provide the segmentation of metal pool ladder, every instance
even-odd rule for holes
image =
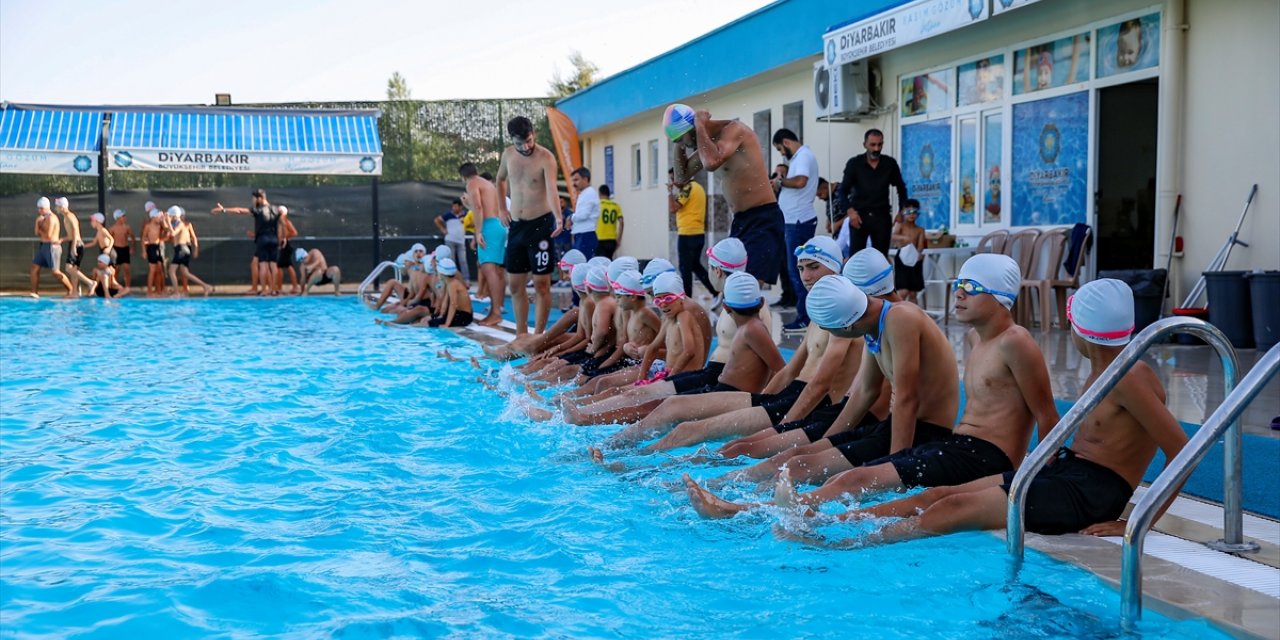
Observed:
[[[1238,361],[1236,353],[1222,332],[1212,325],[1194,318],[1177,317],[1160,320],[1140,332],[1074,405],[1022,464],[1012,480],[1008,496],[1007,541],[1009,552],[1018,559],[1023,558],[1025,528],[1023,518],[1025,498],[1032,479],[1076,432],[1086,416],[1094,409],[1150,347],[1177,333],[1189,334],[1207,342],[1217,351],[1223,367],[1225,394],[1224,402],[1152,484],[1129,517],[1124,542],[1122,568],[1122,624],[1130,629],[1141,615],[1141,578],[1140,563],[1143,541],[1156,511],[1187,476],[1217,439],[1225,434],[1224,457],[1224,539],[1208,545],[1216,550],[1234,552],[1258,551],[1257,544],[1243,542],[1243,514],[1241,504],[1241,458],[1242,440],[1238,418],[1245,405],[1258,393],[1280,358],[1280,349],[1274,348],[1254,367],[1240,393],[1235,393],[1238,374]]]
[[[401,279],[401,268],[398,263],[390,261],[384,261],[375,267],[359,286],[356,299],[362,302],[366,300],[366,291],[387,268],[392,268],[394,271],[394,277],[397,281]]]

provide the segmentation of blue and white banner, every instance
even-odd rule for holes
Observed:
[[[361,155],[327,154],[322,153],[304,154],[252,151],[230,151],[224,152],[189,150],[162,151],[151,149],[108,149],[109,170],[283,174],[340,175],[358,175],[377,176],[382,174],[382,158],[380,154]]]
[[[1029,5],[1039,0],[993,0],[992,5],[992,15],[999,15],[1008,11]]]
[[[1089,102],[1087,90],[1063,96],[1013,105],[1012,145],[1012,226],[1059,225],[1087,222],[1087,195],[1089,136]]]
[[[60,151],[0,149],[0,173],[56,175],[75,175],[98,176],[98,152],[68,152]]]
[[[824,59],[828,69],[917,42],[982,21],[989,17],[989,0],[918,0],[864,20],[824,33]]]
[[[906,125],[902,127],[902,156],[900,165],[907,188],[908,197],[919,201],[921,209],[916,224],[927,229],[937,229],[950,226],[951,214],[951,128],[950,119]],[[906,203],[899,203],[900,208]]]

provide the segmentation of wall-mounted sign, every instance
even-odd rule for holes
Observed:
[[[831,30],[824,35],[824,60],[828,69],[888,51],[985,20],[989,15],[988,0],[918,0],[862,21]]]

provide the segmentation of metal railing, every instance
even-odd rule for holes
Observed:
[[[390,261],[384,261],[375,267],[359,286],[356,299],[362,302],[366,302],[366,292],[371,285],[376,281],[387,268],[392,268],[394,271],[394,278],[399,281],[402,277],[400,264]]]
[[[1085,392],[1068,412],[1024,461],[1013,478],[1008,494],[1007,527],[1007,543],[1010,553],[1018,559],[1023,558],[1025,537],[1024,510],[1025,499],[1032,479],[1076,432],[1086,417],[1105,397],[1151,346],[1160,343],[1173,334],[1184,333],[1203,339],[1217,351],[1223,368],[1225,397],[1230,398],[1238,377],[1238,361],[1235,351],[1223,333],[1216,327],[1203,321],[1187,317],[1174,317],[1157,321],[1139,333]],[[1238,422],[1233,419],[1221,427],[1226,433],[1224,457],[1224,523],[1225,545],[1243,545],[1240,470],[1242,441]],[[1145,526],[1137,535],[1139,543],[1147,531]],[[1208,432],[1203,428],[1197,434],[1198,439]],[[1126,599],[1122,605],[1127,611],[1131,604]],[[1130,519],[1129,527],[1132,531],[1135,523]]]
[[[1235,478],[1234,487],[1238,498],[1241,472],[1239,417],[1265,386],[1280,370],[1280,344],[1271,348],[1254,366],[1235,390],[1229,393],[1182,450],[1149,487],[1130,514],[1125,531],[1121,571],[1122,623],[1126,630],[1131,629],[1141,617],[1142,603],[1142,581],[1141,560],[1145,535],[1160,508],[1188,477],[1221,435],[1225,432],[1227,444],[1226,478]],[[1242,520],[1228,517],[1224,527],[1224,538],[1207,544],[1211,549],[1234,553],[1259,551],[1257,543],[1243,541]]]

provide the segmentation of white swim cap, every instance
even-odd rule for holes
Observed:
[[[657,277],[663,273],[672,272],[676,272],[675,266],[669,261],[663,258],[654,258],[647,263],[642,273],[642,283],[646,289],[651,289]]]
[[[36,201],[36,205],[38,209],[50,209],[50,200],[46,197],[41,197]]]
[[[54,205],[60,207],[65,208],[69,208],[69,200],[65,197],[59,197],[54,200]]]
[[[639,271],[638,261],[635,257],[623,256],[612,261],[609,265],[606,272],[610,280],[613,281],[622,273],[626,271]]]
[[[437,264],[437,269],[441,275],[448,276],[452,276],[458,272],[458,268],[455,262],[449,258],[442,258]]]
[[[683,283],[678,274],[668,271],[660,274],[654,278],[652,289],[654,297],[669,294],[684,294]]]
[[[811,260],[825,266],[835,274],[839,274],[841,270],[842,252],[837,242],[829,236],[815,236],[796,249],[794,253],[797,262],[801,260]]]
[[[843,275],[867,296],[883,296],[894,292],[894,283],[892,275],[892,269],[886,257],[876,249],[868,247],[855,253],[845,265],[843,271]]]
[[[662,119],[663,128],[669,140],[674,141],[695,128],[695,113],[693,109],[686,105],[679,103],[673,103],[665,109]]]
[[[824,276],[810,290],[805,300],[806,309],[812,321],[823,329],[846,329],[859,320],[866,313],[868,305],[868,296],[845,276]]]
[[[731,237],[720,241],[707,251],[709,265],[717,267],[728,273],[734,273],[744,271],[747,265],[748,258],[745,246],[739,239]]]
[[[1012,307],[1021,286],[1021,271],[1017,262],[1011,257],[1001,254],[984,253],[972,256],[962,265],[957,275],[957,281],[970,280],[977,282],[1000,302],[1007,309]]]
[[[289,211],[286,206],[281,205],[276,207],[277,211],[279,215],[287,215]]]
[[[1086,341],[1105,346],[1122,346],[1129,342],[1135,328],[1134,315],[1134,299],[1132,289],[1122,281],[1114,279],[1099,279],[1084,284],[1067,302],[1066,312],[1073,331]]]
[[[149,212],[156,209],[156,204],[152,201],[147,201],[144,205],[144,211]]]
[[[599,292],[609,292],[609,283],[606,271],[602,268],[598,267],[590,267],[587,273],[586,280],[586,286],[588,291]]]
[[[576,249],[571,249],[562,256],[558,263],[558,267],[562,269],[567,269],[573,265],[582,264],[586,262],[587,260],[584,254],[580,251]]]
[[[416,243],[412,245],[407,253],[411,255],[416,252],[421,252],[426,253],[426,249],[424,245],[420,243]]]
[[[98,262],[103,265],[107,265],[111,263],[111,258],[109,254],[100,254],[97,259]]]
[[[434,249],[433,254],[436,260],[450,259],[451,261],[454,257],[452,248],[445,245],[439,245]]]
[[[761,303],[761,292],[759,284],[755,276],[742,272],[731,274],[725,281],[723,291],[723,305],[735,309],[749,308]]]
[[[917,247],[913,244],[907,244],[899,249],[898,258],[904,266],[913,267],[919,263],[920,253]]]
[[[586,282],[588,271],[592,268],[586,264],[571,265],[570,280],[572,288],[580,292],[585,292],[586,288]]]
[[[412,255],[412,251],[408,251],[397,256],[394,262],[399,265],[403,266],[407,263],[416,259]]]
[[[601,256],[596,256],[587,261],[587,264],[594,267],[597,266],[603,269],[607,270],[612,261],[609,258]]]
[[[105,216],[100,212],[95,212],[91,217],[91,219],[101,224],[105,222]]]
[[[174,205],[169,208],[167,212],[169,216],[174,217],[180,217],[182,214],[182,210],[180,206]]]
[[[164,215],[158,208],[153,208],[149,210],[149,218],[153,219],[158,218]]]
[[[616,295],[635,296],[644,296],[645,292],[643,286],[641,272],[634,270],[629,270],[621,273],[611,284]]]
[[[113,211],[113,220],[117,220],[126,215],[126,212],[122,209],[117,209]]]
[[[294,258],[296,262],[300,262],[304,261],[307,255],[307,251],[300,247],[295,250]]]

